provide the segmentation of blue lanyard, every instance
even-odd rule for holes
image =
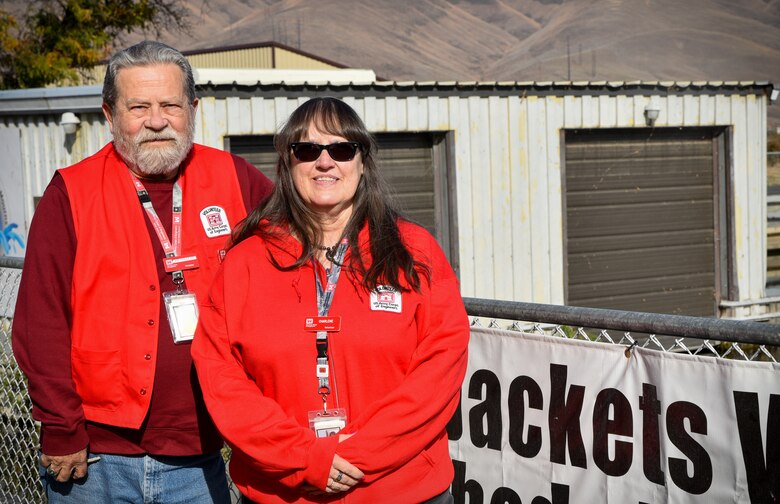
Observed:
[[[348,240],[344,237],[340,242],[333,258],[332,256],[332,265],[327,275],[327,283],[324,289],[322,285],[315,265],[314,272],[316,285],[318,314],[320,317],[327,316],[331,306],[336,287],[340,274],[342,262],[348,247]],[[324,408],[327,409],[326,401],[327,397],[330,393],[330,388],[328,366],[328,331],[317,331],[316,336],[317,360],[318,393],[322,396]]]

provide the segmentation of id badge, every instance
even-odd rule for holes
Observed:
[[[174,292],[167,292],[163,294],[165,306],[169,323],[173,337],[174,343],[179,343],[191,341],[194,336],[198,320],[198,309],[195,292],[183,291],[182,293]]]
[[[341,323],[341,316],[329,317],[317,316],[319,317],[305,317],[304,330],[311,332],[317,332],[321,331],[332,332],[336,332],[340,331]]]
[[[199,262],[197,256],[185,256],[183,257],[168,257],[164,258],[164,267],[166,272],[170,273],[174,271],[190,270],[199,268]]]
[[[346,423],[346,410],[342,408],[338,408],[325,411],[320,410],[316,411],[311,411],[308,413],[309,425],[314,432],[317,438],[328,437],[337,435],[339,431],[345,427]]]

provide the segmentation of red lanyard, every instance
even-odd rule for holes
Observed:
[[[139,199],[150,220],[167,258],[179,256],[181,253],[182,215],[182,189],[179,180],[176,180],[173,186],[172,207],[172,233],[173,239],[170,240],[158,215],[153,206],[147,190],[139,179],[132,173],[130,173],[132,179]],[[183,274],[181,270],[172,271],[174,281],[180,291],[183,281]]]

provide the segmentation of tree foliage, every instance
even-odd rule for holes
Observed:
[[[22,22],[10,13],[0,9],[0,89],[11,89],[41,87],[66,81],[76,81],[80,74],[105,60],[122,36],[139,31],[146,34],[151,32],[158,37],[163,30],[188,31],[188,14],[182,0],[34,0]]]

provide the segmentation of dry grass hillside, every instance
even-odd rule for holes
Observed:
[[[191,36],[173,35],[167,40],[183,50],[252,43],[274,40],[355,68],[371,68],[382,77],[394,80],[683,80],[766,80],[780,84],[780,0],[495,0],[466,1],[424,0],[369,1],[359,0],[188,0],[194,26]],[[771,124],[780,125],[780,105],[770,108]]]
[[[194,22],[193,37],[173,37],[183,50],[275,40],[354,67],[369,67],[391,79],[430,80],[476,79],[495,80],[606,79],[612,80],[643,79],[780,80],[780,0],[576,0],[572,1],[502,0],[464,1],[422,0],[375,1],[353,0],[265,0],[189,0]]]
[[[164,40],[183,50],[276,41],[354,68],[371,68],[380,76],[392,80],[643,80],[766,80],[780,84],[780,0],[538,0],[182,0],[191,12],[192,29],[190,34],[167,34]],[[770,108],[770,124],[780,126],[780,104]],[[6,1],[2,4],[27,5],[19,0]],[[135,33],[127,41],[137,40],[141,36]]]

